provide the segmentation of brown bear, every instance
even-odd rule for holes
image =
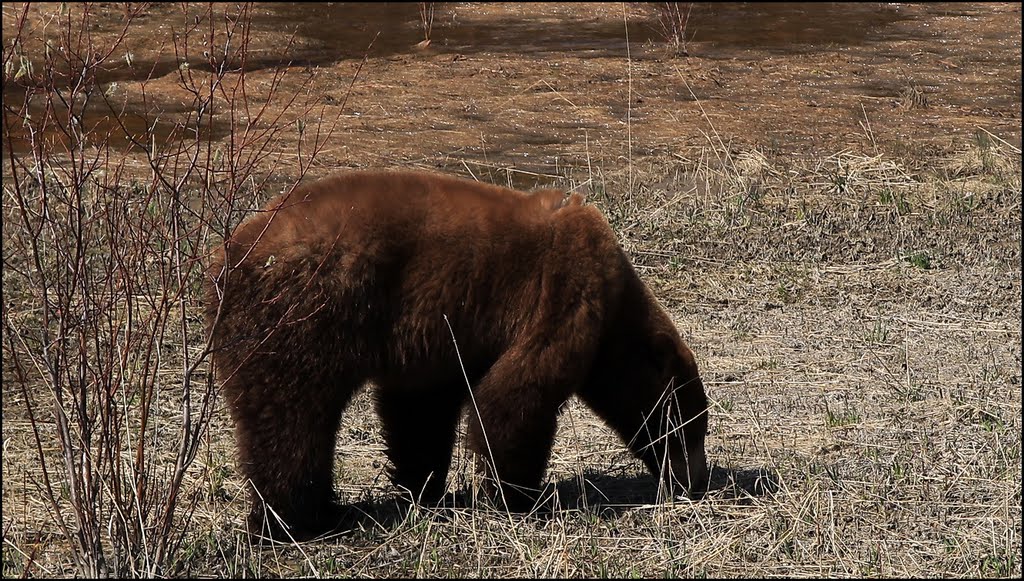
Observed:
[[[235,424],[241,471],[251,483],[250,530],[280,538],[308,539],[332,530],[339,516],[332,480],[336,433],[344,409],[361,385],[373,384],[393,482],[424,502],[443,497],[457,426],[464,408],[468,410],[468,441],[499,503],[513,511],[531,508],[544,475],[562,405],[574,394],[599,415],[654,475],[701,494],[708,476],[704,447],[708,405],[694,356],[663,309],[637,275],[603,215],[579,196],[549,189],[530,194],[458,178],[419,172],[349,172],[295,188],[240,225],[213,259],[206,283],[206,320],[212,341],[214,368]]]

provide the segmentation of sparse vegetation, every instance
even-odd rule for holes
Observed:
[[[849,129],[798,153],[760,126],[785,126],[790,87],[804,56],[757,59],[757,97],[773,104],[745,117],[708,96],[740,90],[744,65],[688,59],[685,72],[631,49],[635,95],[630,179],[622,146],[625,78],[608,76],[626,58],[502,54],[465,51],[409,61],[393,56],[291,63],[287,42],[296,32],[267,19],[262,5],[3,5],[3,576],[360,576],[360,577],[1009,577],[1021,576],[1021,136],[978,129],[938,74],[948,68],[958,91],[974,66],[967,58],[913,76],[929,80],[926,102],[909,92],[865,98],[867,113],[826,88],[802,114],[815,115],[812,129],[800,135],[799,117],[789,119],[798,137],[830,131],[830,111],[857,111]],[[528,515],[507,515],[479,504],[470,456],[460,447],[451,467],[452,507],[419,507],[401,501],[387,481],[379,429],[369,393],[352,404],[338,437],[338,495],[352,505],[352,525],[346,535],[302,545],[253,546],[243,532],[245,497],[235,462],[230,420],[212,397],[197,287],[206,250],[263,201],[308,173],[311,177],[342,166],[435,166],[513,186],[557,185],[580,191],[605,211],[643,275],[695,350],[713,404],[707,454],[714,466],[712,491],[701,501],[661,498],[656,484],[599,420],[572,401],[559,425],[544,509]],[[449,26],[473,26],[508,11],[501,5],[437,9],[435,43]],[[998,18],[1017,18],[1017,39],[1006,61],[985,60],[985,79],[1007,67],[1019,83],[1019,10]],[[153,39],[172,21],[176,41],[156,48],[134,33],[140,26]],[[607,21],[622,27],[622,6],[609,7]],[[827,58],[811,53],[820,80]],[[870,114],[870,137],[855,129]],[[416,34],[415,5],[406,20]],[[935,35],[920,36],[939,52]]]
[[[424,46],[430,42],[433,25],[435,2],[419,2],[419,10],[421,29],[424,37],[422,42]]]
[[[928,254],[924,252],[912,252],[904,257],[904,259],[915,267],[927,270],[932,268],[931,260]]]
[[[658,15],[658,30],[675,54],[686,56],[687,34],[687,26],[694,3],[680,2],[662,2],[656,4]]]

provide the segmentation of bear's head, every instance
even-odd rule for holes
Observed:
[[[633,392],[640,409],[641,424],[629,446],[656,477],[662,478],[671,488],[686,487],[692,499],[701,496],[707,488],[709,473],[705,451],[705,438],[708,423],[707,400],[702,382],[699,376],[693,354],[674,330],[670,332],[656,332],[635,370],[635,388]]]

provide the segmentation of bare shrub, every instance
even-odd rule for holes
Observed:
[[[422,43],[427,44],[430,42],[431,38],[432,25],[434,16],[434,2],[419,2],[419,12],[421,27],[424,37]]]
[[[686,39],[687,26],[693,3],[681,2],[664,2],[656,4],[658,15],[658,30],[676,54],[686,55]]]
[[[252,5],[182,5],[173,36],[176,84],[190,100],[168,129],[157,131],[167,117],[148,91],[158,64],[136,64],[124,41],[149,7],[145,4],[125,4],[120,32],[104,37],[93,33],[95,5],[61,5],[48,15],[50,34],[41,42],[28,34],[29,4],[16,9],[16,33],[4,42],[3,358],[6,388],[19,391],[35,442],[37,489],[59,534],[71,544],[79,573],[90,578],[170,574],[202,489],[185,485],[187,472],[199,453],[216,399],[208,362],[209,342],[201,321],[200,290],[207,254],[258,201],[272,176],[286,176],[292,186],[301,179],[336,128],[339,117],[325,119],[311,86],[316,71],[301,72],[282,62],[262,72],[259,83],[250,80]],[[285,129],[299,131],[297,150],[287,151],[279,145]],[[112,89],[111,71],[129,88],[119,104]],[[128,126],[128,108],[143,119],[142,128]],[[228,134],[222,141],[213,138],[216,123]]]

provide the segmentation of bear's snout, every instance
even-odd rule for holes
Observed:
[[[686,481],[689,495],[691,499],[696,500],[702,497],[707,490],[710,472],[708,466],[703,445],[695,446],[693,450],[688,450],[685,464],[687,472],[687,477]]]
[[[671,469],[671,477],[673,483],[686,488],[689,496],[692,500],[699,500],[708,489],[710,472],[707,462],[703,442],[699,444],[686,447],[686,452],[678,454],[672,454]]]

